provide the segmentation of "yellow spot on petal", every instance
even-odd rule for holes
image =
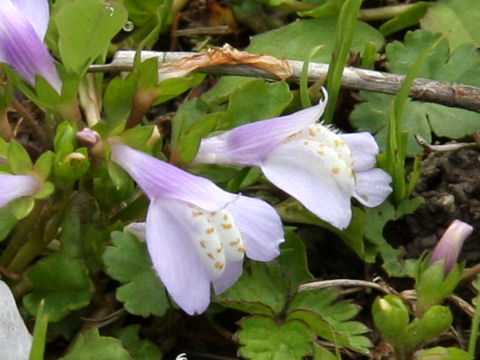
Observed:
[[[238,238],[234,241],[230,242],[229,246],[230,245],[231,246],[235,246],[239,244],[240,243],[240,239]]]
[[[225,267],[224,266],[222,263],[218,262],[216,262],[214,266],[218,269],[221,270]]]
[[[200,241],[200,243],[201,247],[205,249],[206,247],[206,242],[204,241]]]
[[[221,253],[223,250],[223,243],[220,247],[220,248],[217,249],[217,253]]]
[[[322,155],[326,154],[325,153],[323,150],[319,150],[318,152],[317,150],[317,154]]]
[[[339,146],[343,146],[344,144],[345,143],[341,140],[337,139],[334,140],[334,145],[338,147]]]
[[[223,217],[224,220],[228,220],[228,216],[226,213]]]
[[[232,224],[221,224],[222,228],[224,229],[228,229],[232,228]]]
[[[334,174],[338,174],[340,171],[340,169],[335,167],[335,168],[332,169],[332,171]]]
[[[214,255],[210,253],[208,253],[207,256],[212,260],[214,260]]]
[[[213,227],[206,230],[207,235],[208,234],[212,234],[216,231],[215,230]]]
[[[203,212],[199,211],[193,211],[192,214],[193,217],[195,217],[203,215]]]
[[[317,133],[316,129],[312,128],[309,128],[308,131],[309,135],[313,137],[317,134]]]
[[[237,250],[238,252],[243,253],[245,252],[245,249],[243,247],[239,247]]]
[[[303,144],[305,145],[309,145],[309,142],[308,141],[304,141]]]

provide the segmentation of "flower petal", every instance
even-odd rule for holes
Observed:
[[[1,0],[0,5],[0,61],[7,63],[26,81],[33,86],[35,85],[35,77],[37,74],[43,76],[57,92],[61,92],[61,82],[52,59],[45,45],[32,26],[22,13],[12,4],[10,0]]]
[[[392,191],[390,184],[392,180],[391,176],[384,171],[378,168],[368,170],[355,173],[355,186],[354,197],[362,204],[369,207],[374,207],[379,205],[385,201]]]
[[[299,140],[283,144],[270,153],[268,157],[261,167],[265,175],[272,183],[298,200],[309,210],[323,220],[340,229],[346,228],[351,220],[351,213],[350,200],[354,190],[354,181],[350,167],[343,161],[333,149],[313,141]]]
[[[302,110],[289,115],[279,117],[255,122],[237,127],[220,135],[202,139],[197,155],[194,161],[196,163],[208,163],[225,164],[249,166],[259,166],[267,154],[288,137],[320,119],[328,100],[325,92],[325,98],[316,105]]]
[[[227,192],[217,187],[214,183],[207,179],[190,174],[176,167],[158,159],[120,143],[111,142],[112,152],[111,159],[125,169],[132,177],[147,195],[151,199],[159,197],[165,197],[184,201],[195,205],[205,210],[212,211],[216,211],[222,209],[230,202],[234,201],[237,196]]]
[[[32,337],[29,333],[21,317],[13,296],[9,288],[4,282],[0,280],[0,359],[17,360],[21,360],[28,359],[32,342]]]
[[[41,185],[40,181],[35,178],[31,176],[25,175],[20,175],[0,174],[0,207],[4,206],[13,200],[25,196],[29,196],[33,195],[40,189]]]
[[[343,134],[339,135],[341,139],[345,142],[352,152],[352,156],[354,161],[353,168],[354,171],[360,171],[370,169],[374,167],[376,162],[376,156],[378,155],[379,149],[374,137],[370,133],[366,132],[360,132],[362,133]]]
[[[253,260],[264,261],[270,261],[280,254],[279,246],[284,240],[284,233],[280,217],[273,207],[264,201],[259,199],[244,196],[240,196],[237,200],[229,205],[227,209],[233,216],[242,236],[247,256]]]
[[[40,39],[44,39],[48,27],[49,19],[49,7],[48,0],[13,0],[14,4],[18,10],[30,23],[34,29]],[[5,1],[10,1],[8,0],[2,0]]]
[[[124,230],[133,235],[139,240],[142,242],[146,242],[146,223],[144,222],[134,222],[125,226]]]
[[[238,261],[227,262],[225,269],[221,276],[213,281],[213,285],[215,293],[219,294],[225,291],[229,288],[239,279],[242,274],[243,270],[243,259]]]
[[[204,265],[198,255],[186,225],[182,206],[188,206],[174,200],[164,199],[153,199],[148,210],[146,222],[146,235],[148,248],[154,267],[173,300],[186,312],[191,315],[204,312],[210,303],[210,278]]]

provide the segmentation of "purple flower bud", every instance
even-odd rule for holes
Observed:
[[[454,220],[446,230],[433,251],[429,264],[431,265],[439,261],[444,260],[445,272],[447,274],[453,269],[457,262],[459,254],[464,242],[473,231],[473,227],[470,225],[459,220]]]
[[[48,25],[49,17],[48,0],[0,0],[0,61],[8,64],[27,82],[34,87],[35,83],[35,75],[41,75],[59,94],[61,90],[62,84],[57,72],[52,58],[49,53],[47,48],[43,42]]]
[[[77,138],[84,144],[90,146],[88,147],[92,147],[98,143],[101,139],[100,135],[95,131],[90,129],[91,128],[85,128],[76,133]]]

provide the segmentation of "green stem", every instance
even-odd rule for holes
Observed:
[[[16,228],[16,232],[11,239],[7,247],[0,258],[0,265],[7,267],[13,259],[19,250],[29,239],[29,235],[34,229],[38,219],[40,217],[43,207],[43,202],[37,202],[35,206],[30,215],[27,216],[27,218],[23,219]]]
[[[396,5],[384,7],[377,8],[365,9],[360,10],[358,16],[358,20],[369,22],[367,21],[374,21],[387,20],[395,17],[400,15],[406,11],[411,7],[416,4],[402,4],[400,5]]]
[[[471,331],[469,339],[468,350],[471,359],[475,359],[476,346],[478,337],[480,318],[480,295],[477,294],[477,296],[475,299],[475,311],[474,316],[472,320],[471,327]]]

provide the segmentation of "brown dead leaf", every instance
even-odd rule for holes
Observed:
[[[240,51],[227,44],[221,48],[208,50],[204,53],[185,58],[175,62],[160,65],[158,73],[160,81],[172,78],[182,77],[192,72],[206,67],[219,66],[248,65],[262,69],[276,76],[282,80],[292,76],[293,71],[288,62],[288,61],[278,59],[270,55],[262,54],[251,54],[247,52]]]

